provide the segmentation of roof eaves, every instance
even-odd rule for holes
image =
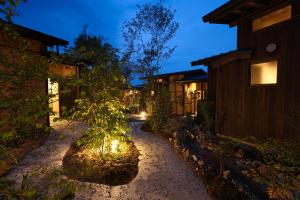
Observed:
[[[213,56],[195,61],[191,62],[191,65],[194,66],[202,65],[209,66],[218,67],[234,60],[247,59],[251,58],[253,50],[237,50],[236,51],[232,51]]]
[[[2,20],[0,20],[0,23],[11,25],[12,25],[19,34],[24,37],[40,41],[45,43],[48,45],[60,45],[65,46],[69,44],[69,42],[60,38],[37,31],[23,26],[15,24]]]

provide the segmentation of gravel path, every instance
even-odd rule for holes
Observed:
[[[193,171],[173,150],[170,144],[165,140],[152,134],[144,132],[140,130],[141,122],[131,122],[133,140],[141,153],[139,165],[139,172],[136,178],[130,183],[126,185],[116,186],[110,186],[88,183],[77,183],[85,188],[76,193],[76,199],[80,200],[91,199],[100,200],[104,199],[121,200],[129,200],[133,199],[150,200],[203,200],[210,199],[207,194],[204,186],[199,178],[195,175]],[[65,128],[62,124],[56,127],[56,132],[52,134],[44,145],[34,151],[22,160],[19,164],[7,177],[15,180],[19,183],[23,175],[44,166],[61,169],[61,162],[64,154],[67,150],[70,143],[80,137],[83,127],[78,123],[73,124],[75,132]]]

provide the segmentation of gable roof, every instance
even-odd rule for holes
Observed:
[[[206,58],[200,59],[196,61],[191,62],[191,65],[194,66],[202,65],[209,66],[218,67],[225,64],[230,62],[234,60],[244,59],[248,59],[251,58],[252,52],[252,50],[234,50],[236,51],[231,51],[217,55]]]
[[[205,75],[208,73],[201,69],[195,69],[197,70],[193,70],[181,71],[168,73],[155,75],[154,77],[157,78],[161,78],[170,76],[175,75],[183,75],[198,74]]]
[[[238,20],[243,16],[251,14],[262,10],[271,5],[286,3],[290,1],[291,0],[236,0],[229,0],[229,1],[206,15],[202,18],[204,22],[206,22],[216,24],[229,24],[230,26],[234,26],[236,25]]]
[[[8,22],[0,19],[0,24],[12,25],[13,28],[23,37],[32,39],[40,41],[44,43],[49,46],[57,45],[61,45],[64,46],[69,44],[69,42],[67,41],[54,36],[43,33],[26,27]]]
[[[208,77],[207,73],[206,75],[199,74],[195,74],[193,75],[184,77],[184,78],[177,81],[177,82],[184,83],[195,82],[199,82],[205,80],[209,79],[208,78]]]

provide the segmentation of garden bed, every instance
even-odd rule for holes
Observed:
[[[228,199],[232,200],[237,199],[295,199],[300,198],[300,162],[294,154],[298,149],[287,150],[292,148],[290,142],[288,147],[278,143],[257,143],[246,142],[234,138],[226,137],[220,135],[216,136],[208,132],[203,130],[194,124],[184,121],[180,121],[181,127],[170,135],[169,140],[178,153],[182,155],[184,159],[190,163],[202,178],[207,188],[209,194],[215,199]]]
[[[78,148],[74,142],[64,157],[63,162],[63,168],[64,172],[68,177],[84,182],[90,182],[109,185],[113,186],[118,185],[126,184],[130,182],[134,179],[138,172],[138,162],[139,152],[133,143],[127,140],[126,144],[126,148],[121,151],[117,153],[111,153],[102,155],[97,151],[93,150],[89,148]]]
[[[44,131],[43,134],[39,134],[39,135],[34,137],[34,139],[28,139],[14,147],[5,147],[8,149],[5,149],[5,154],[2,154],[0,160],[0,176],[2,176],[9,172],[13,167],[16,164],[30,152],[34,149],[42,145],[48,137],[50,133],[49,131]]]

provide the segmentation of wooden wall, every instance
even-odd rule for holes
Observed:
[[[172,107],[172,114],[177,115],[184,115],[184,109],[183,104],[184,92],[183,87],[182,85],[177,83],[176,81],[177,81],[184,77],[184,75],[173,75],[168,77],[169,88],[170,96]]]
[[[216,91],[217,75],[217,69],[214,68],[210,66],[208,68],[208,91],[207,98],[210,100],[214,101],[216,98]]]
[[[1,31],[0,32],[0,60],[1,58],[0,65],[0,70],[5,73],[9,73],[12,71],[4,68],[4,62],[14,63],[18,63],[21,59],[17,53],[17,47],[21,46],[16,42],[12,40],[10,36],[8,36],[5,32]],[[28,44],[27,51],[27,52],[35,56],[38,56],[42,54],[46,51],[46,46],[42,43],[38,41],[26,38],[25,39]],[[47,90],[47,81],[35,81],[37,80],[27,83],[33,86],[31,87],[34,87],[41,92],[41,93],[46,94]],[[9,91],[11,90],[7,89],[9,86],[2,83],[1,83],[1,95],[9,95]],[[0,110],[0,117],[6,117],[4,116],[10,113],[8,113]],[[41,119],[42,124],[43,123],[48,124],[48,119],[47,117],[43,119]],[[6,91],[5,93],[2,91]]]
[[[196,114],[197,108],[197,98],[190,95],[187,95],[187,90],[188,86],[192,86],[192,89],[197,90],[195,91],[201,90],[205,90],[205,92],[202,97],[201,101],[202,100],[206,99],[207,85],[208,85],[206,81],[202,82],[204,83],[199,82],[187,83],[182,83],[176,82],[184,78],[185,74],[177,74],[175,75],[171,75],[167,77],[169,89],[171,102],[172,106],[172,114],[180,116],[180,115],[184,115],[188,113]]]
[[[252,60],[235,61],[222,66],[217,69],[216,102],[217,109],[216,118],[216,129],[223,134],[240,137],[241,138],[252,135],[258,138],[266,138],[273,137],[285,139],[292,139],[300,134],[300,77],[300,20],[299,13],[293,13],[293,19],[256,32],[251,32],[251,20],[246,18],[241,21],[238,28],[238,49],[253,49],[254,51]],[[277,84],[273,86],[250,86],[249,82],[250,66],[251,62],[258,61],[264,61],[270,59],[278,59],[279,63],[278,68],[278,77]],[[271,53],[266,52],[266,46],[270,43],[276,43],[278,48],[275,52]],[[300,11],[298,7],[294,10]]]

